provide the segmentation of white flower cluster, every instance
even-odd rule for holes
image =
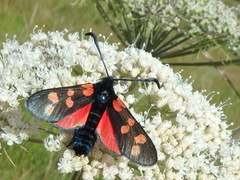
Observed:
[[[15,143],[16,144],[21,144],[23,140],[28,140],[28,139],[30,135],[37,134],[39,128],[41,124],[40,122],[36,122],[32,120],[27,123],[27,122],[22,121],[23,117],[21,116],[23,116],[21,111],[15,108],[6,108],[8,109],[3,109],[0,113],[0,140],[6,141],[9,146],[11,146]]]
[[[222,1],[218,0],[210,0],[212,1],[204,0],[163,0],[159,1],[153,0],[143,0],[139,1],[133,0],[123,0],[124,13],[128,14],[128,18],[134,20],[134,14],[138,14],[142,18],[144,18],[154,23],[161,24],[161,28],[167,31],[171,30],[173,28],[183,28],[186,33],[192,36],[201,36],[209,38],[222,37],[229,36],[229,35],[233,38],[240,38],[240,26],[238,22],[237,14],[230,8],[225,5]]]
[[[128,107],[134,105],[130,109],[137,121],[142,125],[153,141],[156,147],[158,155],[158,163],[151,167],[144,167],[138,166],[123,157],[115,157],[98,142],[88,156],[77,157],[72,150],[66,149],[58,164],[59,172],[68,173],[75,171],[81,171],[82,179],[92,179],[96,178],[111,179],[117,178],[124,179],[158,179],[240,179],[240,148],[238,143],[231,139],[231,133],[224,119],[222,108],[209,104],[208,96],[198,92],[192,92],[192,85],[182,80],[180,73],[175,74],[169,66],[163,65],[160,61],[144,51],[130,47],[122,51],[117,51],[117,46],[99,42],[100,48],[111,76],[118,78],[126,77],[131,78],[157,78],[161,85],[159,90],[155,83],[138,83],[140,87],[136,88],[137,82],[120,82],[114,86],[116,92]],[[5,43],[0,56],[1,79],[0,92],[6,95],[5,99],[0,99],[1,116],[0,129],[1,139],[6,140],[10,146],[13,142],[21,143],[20,133],[28,133],[22,127],[27,124],[22,122],[23,117],[19,115],[12,120],[9,114],[9,109],[19,109],[20,98],[25,98],[34,92],[40,89],[94,82],[105,76],[105,71],[99,59],[99,55],[93,42],[80,39],[78,33],[66,35],[66,31],[62,32],[50,32],[46,34],[40,31],[31,35],[31,40],[21,45],[14,40]],[[59,141],[49,137],[45,142],[46,148],[53,151],[59,150]],[[135,107],[143,106],[143,102],[148,102],[149,106],[144,104],[144,110],[140,113],[136,112]],[[63,134],[58,140],[66,142]],[[140,92],[128,91],[130,89],[138,89]],[[19,130],[17,135],[12,128]]]

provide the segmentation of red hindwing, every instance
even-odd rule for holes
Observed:
[[[57,122],[53,122],[52,125],[63,129],[73,129],[77,127],[82,126],[86,124],[87,118],[89,114],[92,104],[88,104],[90,105],[87,105],[82,108],[81,108],[68,116],[62,120]]]
[[[113,126],[112,121],[111,121],[107,111],[105,111],[96,129],[101,140],[105,146],[113,152],[118,155],[122,155],[122,154],[119,148],[115,134]]]

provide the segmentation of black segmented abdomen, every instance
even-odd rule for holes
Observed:
[[[91,150],[93,148],[97,138],[95,132],[92,128],[87,125],[84,126],[79,128],[75,130],[75,133],[71,145],[77,156],[83,155],[87,155]]]
[[[93,101],[87,121],[85,125],[76,129],[74,134],[73,139],[70,145],[78,156],[83,155],[87,155],[91,150],[93,148],[97,138],[97,136],[95,132],[96,128],[99,123],[102,116],[106,108],[107,104],[104,103],[94,102]]]

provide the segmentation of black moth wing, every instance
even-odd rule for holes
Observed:
[[[107,107],[107,112],[113,128],[114,135],[118,145],[119,149],[122,153],[124,155],[130,159],[131,160],[141,165],[148,166],[154,165],[157,161],[157,152],[155,147],[152,141],[142,127],[136,120],[130,112],[119,98],[117,98],[117,99],[113,101],[114,102]]]
[[[39,91],[35,93],[29,97],[26,103],[26,107],[31,114],[37,118],[45,121],[54,122],[59,121],[70,115],[79,109],[93,102],[94,98],[94,91],[93,84],[83,84],[81,85],[73,86],[56,88],[48,89],[40,91]]]

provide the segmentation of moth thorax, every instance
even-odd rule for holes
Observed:
[[[97,137],[95,133],[96,132],[92,130],[87,127],[81,127],[83,128],[76,129],[73,139],[72,143],[71,144],[72,149],[74,150],[77,156],[85,155],[89,155],[88,154],[94,146],[94,145],[96,141]]]
[[[102,103],[107,103],[109,100],[110,99],[109,94],[107,91],[102,91],[101,93],[97,95],[97,100]]]

